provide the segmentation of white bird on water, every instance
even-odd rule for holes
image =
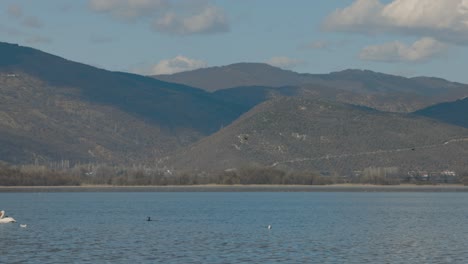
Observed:
[[[267,226],[268,229],[272,229],[272,226],[270,225]]]
[[[21,229],[22,228],[26,228],[27,226],[27,224],[20,224]]]
[[[1,212],[0,210],[0,223],[13,223],[17,221],[14,218],[6,216],[5,213],[6,212],[2,210]]]

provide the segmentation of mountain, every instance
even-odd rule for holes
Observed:
[[[198,69],[194,70],[177,73],[170,75],[157,75],[153,77],[158,79],[176,83],[186,84],[210,91],[214,91],[229,88],[245,86],[258,86],[277,87],[302,84],[307,82],[308,74],[299,74],[292,71],[285,70],[262,63],[237,63],[231,65]]]
[[[460,159],[466,156],[465,129],[418,116],[419,112],[410,115],[381,112],[370,108],[406,111],[463,94],[467,86],[435,78],[420,77],[411,79],[366,71],[351,70],[323,75],[300,74],[260,64],[236,64],[238,75],[229,75],[233,66],[220,67],[225,73],[218,76],[221,84],[229,76],[237,76],[248,67],[245,78],[232,78],[230,82],[238,81],[235,87],[210,92],[182,84],[177,84],[133,74],[109,71],[74,62],[31,48],[0,42],[0,160],[18,164],[30,163],[79,162],[100,162],[118,164],[155,163],[172,166],[177,169],[215,170],[242,166],[250,163],[299,169],[347,172],[372,166],[434,169],[458,167],[465,162]],[[237,86],[253,82],[266,85]],[[162,159],[173,152],[168,160]]]
[[[438,104],[415,112],[415,114],[420,115],[439,120],[440,121],[463,127],[468,128],[468,119],[467,115],[468,111],[468,98],[464,98],[456,101]]]
[[[68,159],[78,161],[104,161],[108,162],[139,161],[149,160],[175,148],[191,143],[200,138],[216,131],[236,119],[242,112],[239,106],[226,102],[203,90],[183,85],[170,83],[138,75],[119,72],[113,72],[74,62],[31,48],[0,42],[0,131],[2,147],[0,151],[0,160],[18,163],[38,160],[53,160]]]
[[[67,87],[79,89],[81,98],[93,102],[115,106],[122,110],[165,125],[170,128],[184,127],[188,125],[193,126],[196,130],[206,133],[211,133],[215,131],[222,125],[228,123],[237,117],[239,113],[230,106],[213,98],[210,94],[196,88],[160,81],[154,79],[133,74],[118,72],[112,72],[70,61],[33,49],[4,43],[0,43],[0,55],[2,59],[0,63],[0,71],[6,73],[22,73],[36,78],[53,87]],[[183,109],[174,108],[183,106]]]
[[[374,72],[367,70],[347,70],[325,74],[302,74],[260,63],[238,63],[225,66],[200,69],[169,75],[158,75],[153,77],[162,80],[189,85],[211,91],[216,91],[241,87],[270,87],[274,88],[285,87],[299,87],[307,94],[316,93],[317,87],[323,92],[325,87],[331,90],[326,93],[337,92],[333,97],[340,98],[340,94],[347,94],[339,101],[372,107],[382,111],[403,112],[412,112],[440,102],[452,101],[468,95],[468,85],[451,82],[438,78],[421,77],[409,78]],[[249,97],[249,91],[244,89],[244,97]]]
[[[239,168],[251,164],[289,169],[314,170],[325,172],[337,172],[341,174],[348,174],[370,167],[397,167],[404,173],[411,170],[423,170],[427,171],[463,168],[464,160],[468,153],[468,129],[454,126],[413,115],[381,112],[373,109],[335,102],[303,99],[291,97],[283,97],[268,101],[259,105],[242,116],[232,124],[190,146],[179,151],[168,160],[168,165],[180,170],[216,171]]]

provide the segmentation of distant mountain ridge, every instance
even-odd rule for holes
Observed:
[[[231,65],[204,68],[167,75],[157,75],[152,77],[161,80],[184,84],[190,83],[195,87],[209,91],[213,91],[235,87],[248,86],[255,86],[278,87],[306,83],[308,74],[301,75],[292,71],[285,70],[263,63],[236,63]],[[304,77],[302,80],[300,76]]]
[[[320,74],[300,73],[275,67],[264,63],[236,63],[231,65],[204,68],[167,75],[156,75],[152,77],[162,80],[188,85],[209,91],[213,91],[244,86],[263,86],[270,87],[299,86],[311,84],[315,84],[335,86],[342,83],[341,89],[345,89],[377,91],[388,91],[415,92],[419,94],[441,94],[448,90],[461,87],[466,90],[466,84],[451,82],[440,78],[428,77],[415,77],[411,78],[375,72],[368,70],[351,69],[325,74]]]
[[[412,112],[440,102],[452,101],[468,95],[468,85],[448,81],[438,78],[420,77],[408,78],[365,70],[347,70],[325,74],[317,74],[299,73],[274,67],[264,63],[237,63],[225,66],[206,68],[169,75],[158,75],[153,77],[162,80],[189,85],[211,91],[218,91],[228,89],[234,89],[238,87],[269,87],[273,88],[288,87],[295,87],[303,90],[302,95],[316,93],[318,87],[323,94],[325,88],[330,88],[328,94],[335,92],[334,97],[339,98],[339,94],[347,94],[339,101],[372,107],[383,111],[402,112]],[[249,96],[249,92],[245,90],[245,97]]]

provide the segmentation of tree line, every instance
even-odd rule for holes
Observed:
[[[170,171],[166,170],[155,169],[143,166],[134,166],[130,167],[102,165],[79,165],[69,168],[52,168],[41,165],[29,165],[15,166],[4,163],[0,163],[0,186],[69,186],[92,185],[111,185],[120,186],[143,185],[191,185],[214,184],[232,185],[235,184],[283,184],[316,185],[331,184],[337,182],[331,177],[325,177],[315,172],[287,172],[280,170],[266,167],[254,166],[242,168],[238,170],[233,170],[207,174],[207,173],[180,172],[174,173]]]
[[[13,165],[0,162],[0,186],[71,186],[94,185],[129,186],[147,186],[154,185],[158,186],[171,185],[202,185],[206,184],[239,185],[259,184],[280,185],[321,185],[345,183],[351,183],[385,185],[397,185],[403,183],[429,184],[435,182],[424,182],[414,178],[410,179],[400,174],[396,168],[367,168],[358,175],[348,176],[341,176],[336,174],[324,176],[315,171],[287,171],[275,168],[260,166],[247,166],[242,168],[210,173],[201,172],[197,173],[188,171],[176,172],[148,167],[143,165],[135,166],[113,166],[102,164],[90,164],[59,167],[55,166],[51,167],[42,165]],[[468,184],[468,172],[460,174],[456,182]]]

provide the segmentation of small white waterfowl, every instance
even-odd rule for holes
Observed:
[[[0,210],[0,224],[3,223],[13,223],[17,221],[14,218],[6,216],[5,213],[6,212],[2,210],[1,212]]]

